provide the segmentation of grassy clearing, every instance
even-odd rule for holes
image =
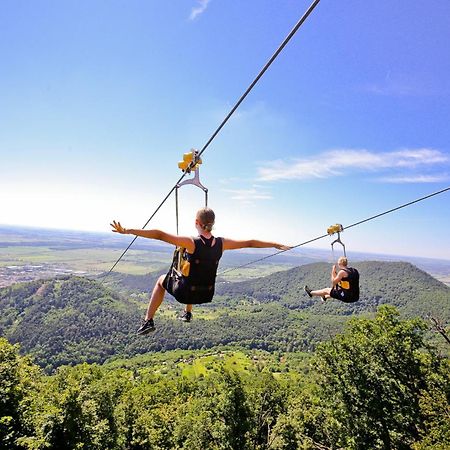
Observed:
[[[188,379],[194,379],[200,377],[206,377],[223,369],[241,374],[249,374],[254,371],[263,372],[269,372],[278,379],[283,378],[293,382],[301,382],[303,375],[311,370],[311,354],[299,352],[284,353],[280,352],[271,353],[263,350],[250,350],[232,346],[225,346],[202,350],[177,350],[144,354],[126,359],[115,358],[109,362],[105,363],[105,367],[113,369],[121,368],[136,369],[171,377],[178,377],[182,376]]]

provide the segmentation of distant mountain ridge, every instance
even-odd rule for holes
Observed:
[[[149,336],[137,337],[135,331],[145,310],[146,302],[133,297],[125,297],[96,281],[77,277],[67,277],[16,284],[0,290],[0,333],[11,341],[20,343],[24,352],[34,355],[36,362],[49,371],[63,364],[73,364],[85,361],[101,363],[113,356],[127,357],[146,352],[177,349],[203,349],[230,344],[272,351],[312,350],[318,342],[328,339],[341,330],[349,316],[374,312],[379,304],[389,303],[397,306],[404,315],[424,317],[428,314],[436,315],[446,322],[450,320],[450,288],[409,263],[363,262],[355,265],[361,274],[361,302],[349,305],[336,301],[323,302],[304,295],[303,288],[305,284],[317,288],[329,285],[330,265],[323,263],[310,264],[249,281],[236,283],[218,283],[216,297],[210,305],[194,309],[194,321],[190,324],[183,324],[175,318],[183,306],[168,298],[165,304],[171,308],[156,316],[157,331]]]

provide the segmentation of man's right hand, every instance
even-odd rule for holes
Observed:
[[[116,232],[122,234],[127,234],[127,232],[126,228],[122,227],[123,226],[119,223],[121,222],[116,222],[114,219],[113,222],[110,224],[113,229],[111,230],[114,232]]]

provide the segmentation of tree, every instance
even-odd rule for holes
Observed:
[[[24,395],[20,381],[20,376],[19,359],[17,355],[17,348],[9,344],[3,337],[0,341],[0,436],[0,441],[6,448],[10,446],[15,449],[14,444],[17,437],[20,436],[22,427],[22,420],[20,412],[20,403]]]
[[[333,406],[333,416],[342,425],[341,447],[357,449],[408,449],[415,442],[420,441],[422,431],[426,429],[426,413],[421,406],[421,400],[428,396],[442,398],[449,386],[448,381],[434,384],[431,379],[436,371],[444,372],[443,361],[425,345],[424,338],[425,323],[419,319],[401,320],[396,309],[389,306],[382,306],[374,319],[360,319],[352,321],[347,332],[320,346],[317,353],[317,369],[321,377],[319,382],[323,398]]]
[[[33,364],[29,358],[19,356],[18,351],[20,346],[11,344],[5,339],[0,337],[0,448],[6,448],[10,450],[21,448],[18,442],[22,438],[27,435],[30,430],[28,422],[26,418],[29,407],[29,400],[34,391],[41,374],[38,368]]]
[[[246,434],[249,429],[249,412],[242,383],[237,373],[223,369],[219,373],[211,375],[198,384],[198,391],[192,395],[179,411],[175,432],[178,448],[187,449],[203,449],[242,450],[246,448]]]
[[[274,377],[270,372],[253,372],[247,382],[246,396],[250,414],[250,429],[248,434],[251,448],[256,450],[270,448],[272,443],[272,431],[280,415],[285,411],[287,392]]]
[[[121,370],[107,371],[95,365],[84,364],[74,367],[61,367],[55,376],[44,377],[41,383],[39,391],[30,399],[30,408],[28,420],[32,425],[32,432],[30,436],[21,440],[21,444],[28,449],[77,449],[94,450],[113,449],[117,440],[117,429],[115,421],[114,412],[123,390],[128,385],[126,377],[127,373]],[[122,374],[123,380],[119,379]]]

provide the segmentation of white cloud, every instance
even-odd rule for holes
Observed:
[[[204,13],[207,8],[210,1],[211,0],[198,0],[197,5],[198,6],[193,7],[190,14],[189,19],[190,20],[194,20],[200,15]]]
[[[251,205],[255,204],[255,201],[264,200],[272,200],[273,196],[255,187],[249,189],[224,189],[223,191],[231,195],[231,199],[242,203],[247,205]]]
[[[406,96],[419,95],[423,93],[419,90],[405,84],[383,83],[371,83],[373,84],[368,84],[362,87],[362,90],[376,95],[387,96],[399,96],[401,97]]]
[[[450,177],[447,175],[418,175],[416,176],[400,176],[384,177],[377,180],[379,181],[389,183],[403,184],[414,183],[433,183],[446,182],[450,181]]]
[[[305,159],[293,159],[288,161],[280,160],[269,162],[258,168],[258,180],[263,181],[292,180],[305,180],[345,175],[352,171],[366,171],[377,172],[395,169],[407,169],[411,170],[448,163],[450,159],[447,155],[437,150],[425,148],[419,149],[407,149],[390,152],[374,152],[364,149],[344,149],[334,150],[322,153],[313,158]],[[403,178],[410,175],[402,174]]]
[[[384,96],[394,96],[398,97],[413,96],[423,96],[444,95],[448,94],[448,89],[442,87],[441,85],[438,91],[435,86],[430,85],[429,81],[418,73],[401,73],[388,71],[385,76],[384,79],[369,83],[361,86],[361,90],[375,95]]]

